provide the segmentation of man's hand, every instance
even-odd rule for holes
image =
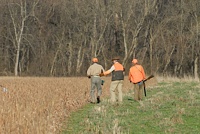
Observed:
[[[104,73],[100,73],[99,75],[100,77],[104,76]]]

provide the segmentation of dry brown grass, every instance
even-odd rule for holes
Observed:
[[[45,77],[0,77],[0,84],[7,88],[8,92],[4,92],[1,87],[0,94],[0,133],[21,134],[49,134],[58,133],[62,127],[63,123],[73,110],[74,111],[88,103],[90,88],[90,80],[86,77],[73,77],[63,78]],[[103,86],[103,91],[102,98],[109,95],[110,77],[103,77],[105,83]],[[132,84],[129,82],[126,76],[124,83],[123,91],[126,92],[132,88]],[[147,82],[147,86],[153,85],[157,84],[157,80],[154,78]]]
[[[68,117],[69,113],[73,111],[87,103],[89,92],[89,83],[87,78],[39,78],[23,77],[25,78],[17,77],[1,77],[0,80],[1,84],[9,90],[6,92],[0,91],[0,110],[0,132],[3,133],[24,134],[28,134],[32,133],[34,134],[49,133],[57,133],[66,117]]]

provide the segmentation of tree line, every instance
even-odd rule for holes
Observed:
[[[87,69],[91,63],[92,57],[97,57],[105,69],[109,69],[111,65],[111,58],[114,56],[121,56],[120,62],[126,67],[126,73],[131,66],[131,60],[136,57],[146,70],[147,74],[151,74],[155,73],[165,75],[172,75],[180,77],[184,75],[188,75],[198,77],[200,45],[199,40],[200,36],[199,32],[200,28],[200,9],[198,8],[200,4],[199,0],[144,0],[86,0],[82,1],[78,0],[0,0],[0,19],[0,75],[29,76],[80,76],[85,75]]]

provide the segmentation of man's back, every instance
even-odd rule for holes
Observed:
[[[104,67],[103,69],[102,65],[95,63],[93,64],[88,68],[87,73],[88,76],[98,76],[103,70],[104,72]]]
[[[144,70],[142,66],[137,64],[138,65],[135,65],[130,68],[129,77],[130,77],[132,82],[135,83],[142,81],[144,78],[145,80],[145,75]]]

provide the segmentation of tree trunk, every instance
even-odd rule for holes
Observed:
[[[26,7],[27,9],[26,5],[27,7],[26,2],[26,0],[24,2],[24,4],[22,0],[20,0],[20,12],[21,18],[22,18],[20,22],[22,24],[17,24],[17,21],[15,17],[17,17],[14,15],[17,15],[15,11],[13,10],[18,7],[11,7],[10,3],[9,5],[8,3],[8,9],[10,14],[10,18],[11,17],[14,30],[15,41],[17,45],[16,51],[15,64],[14,72],[15,76],[18,76],[19,64],[20,57],[19,57],[20,55],[21,43],[24,30],[25,24],[25,22],[28,16],[27,14]]]
[[[196,57],[194,63],[194,75],[195,79],[199,79],[198,72],[198,57]]]
[[[175,47],[174,45],[169,55],[167,56],[166,63],[163,70],[163,74],[165,75],[167,68],[171,60],[172,55],[175,49]]]
[[[72,69],[72,62],[73,54],[73,50],[72,41],[69,42],[69,48],[68,46],[69,50],[68,64],[68,75],[71,75]]]
[[[82,42],[80,46],[81,47],[79,47],[77,59],[76,69],[76,73],[79,74],[81,73],[81,69],[83,62],[85,53],[84,50]],[[84,44],[86,44],[86,40],[85,38]]]

